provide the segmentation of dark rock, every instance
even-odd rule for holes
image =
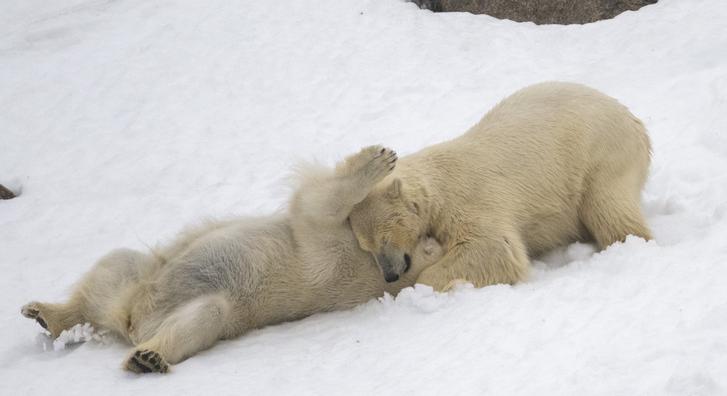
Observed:
[[[475,14],[485,14],[502,19],[508,19],[520,22],[530,21],[539,24],[583,24],[611,18],[627,10],[637,10],[646,5],[655,3],[659,0],[411,0],[422,8],[429,9],[435,12],[469,12]]]
[[[0,183],[0,199],[11,199],[16,197],[16,196],[13,192],[2,185]]]

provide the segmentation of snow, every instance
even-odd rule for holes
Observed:
[[[81,343],[92,341],[98,342],[104,344],[113,341],[115,337],[111,336],[107,330],[96,331],[90,323],[85,323],[81,324],[78,324],[69,329],[62,331],[58,338],[53,340],[45,334],[41,333],[38,335],[37,339],[39,343],[46,351],[48,348],[49,341],[52,341],[52,347],[54,351],[59,351],[75,345]]]
[[[0,202],[0,389],[2,394],[128,394],[132,392],[172,394],[464,394],[727,395],[727,127],[727,3],[722,0],[665,0],[610,20],[582,26],[539,26],[459,13],[434,14],[398,0],[247,1],[182,1],[25,0],[0,2],[0,183],[23,193],[17,199]],[[520,87],[543,80],[569,80],[591,85],[619,99],[647,124],[655,155],[642,202],[656,240],[648,242],[634,238],[599,253],[585,243],[558,249],[535,262],[532,280],[515,286],[463,287],[448,295],[419,286],[351,310],[321,315],[260,330],[219,345],[176,366],[171,375],[139,377],[119,369],[129,347],[94,336],[89,328],[76,328],[52,348],[36,323],[19,316],[20,305],[32,300],[55,301],[64,297],[75,280],[109,249],[124,246],[140,249],[171,239],[182,226],[206,217],[271,213],[286,204],[289,169],[297,160],[316,158],[328,164],[369,144],[384,143],[404,155],[460,134],[499,100]]]

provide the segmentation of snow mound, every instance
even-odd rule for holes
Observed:
[[[69,329],[62,331],[60,335],[55,339],[50,338],[48,332],[42,332],[37,335],[36,339],[36,343],[45,351],[51,350],[56,351],[62,351],[70,347],[77,346],[83,343],[89,342],[100,345],[107,345],[117,341],[116,337],[112,336],[107,330],[96,331],[89,322],[84,324],[78,324]]]
[[[109,339],[107,331],[96,331],[89,322],[84,324],[78,324],[67,330],[62,331],[58,338],[53,341],[53,349],[57,351],[65,349],[67,345],[71,345],[91,341],[102,344],[107,344],[112,341]]]
[[[516,395],[723,395],[727,393],[727,86],[727,0],[666,1],[585,26],[539,26],[462,13],[432,13],[400,0],[268,1],[26,0],[0,2],[0,183],[24,190],[18,198],[0,202],[0,384],[18,394],[220,394],[310,395],[491,394]],[[502,98],[526,85],[547,80],[580,81],[616,98],[644,121],[652,140],[653,162],[641,201],[655,241],[632,238],[598,253],[590,244],[572,244],[537,259],[529,282],[476,289],[464,285],[442,295],[420,285],[347,311],[324,314],[263,329],[220,344],[175,366],[170,376],[137,378],[118,369],[130,347],[118,342],[102,348],[72,346],[84,340],[96,346],[96,334],[88,325],[74,328],[57,341],[58,353],[42,353],[27,340],[41,328],[16,312],[27,301],[59,301],[98,257],[119,246],[143,250],[169,239],[184,226],[203,218],[272,213],[285,205],[291,164],[315,158],[326,164],[371,144],[386,144],[403,156],[461,134]]]

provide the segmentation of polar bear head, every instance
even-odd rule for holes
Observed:
[[[384,275],[386,282],[393,282],[398,280],[399,276],[408,271],[412,264],[412,256],[419,242],[427,233],[427,223],[423,220],[421,203],[416,196],[415,191],[407,189],[401,180],[397,178],[389,182],[385,181],[372,190],[364,200],[355,206],[350,216],[351,226],[361,248],[373,254]]]

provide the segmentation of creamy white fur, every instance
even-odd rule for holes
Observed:
[[[525,279],[529,269],[529,258],[567,242],[594,239],[602,249],[630,234],[649,239],[651,235],[640,210],[640,193],[647,176],[650,159],[650,143],[643,124],[616,100],[586,86],[571,83],[549,82],[524,88],[499,103],[465,134],[453,140],[432,146],[401,159],[395,171],[377,186],[352,212],[351,223],[361,246],[379,257],[384,272],[401,272],[404,254],[413,251],[421,235],[431,234],[442,243],[447,252],[441,261],[423,271],[418,281],[445,291],[454,281],[464,280],[480,286],[498,283],[512,283]]]
[[[32,302],[22,308],[23,315],[38,320],[54,336],[78,323],[91,322],[95,327],[112,330],[135,346],[124,367],[135,372],[167,371],[168,367],[214,344],[217,340],[238,336],[251,329],[304,317],[319,312],[350,308],[387,292],[395,294],[404,287],[412,285],[421,270],[441,257],[441,249],[434,239],[422,239],[416,252],[417,266],[395,283],[386,284],[371,255],[359,248],[347,219],[354,204],[363,199],[373,186],[391,172],[397,159],[393,151],[375,145],[349,157],[333,170],[309,165],[300,171],[300,185],[293,195],[288,215],[252,219],[248,218],[210,222],[181,233],[175,242],[150,254],[124,249],[115,250],[104,257],[82,278],[67,302],[58,304]]]

